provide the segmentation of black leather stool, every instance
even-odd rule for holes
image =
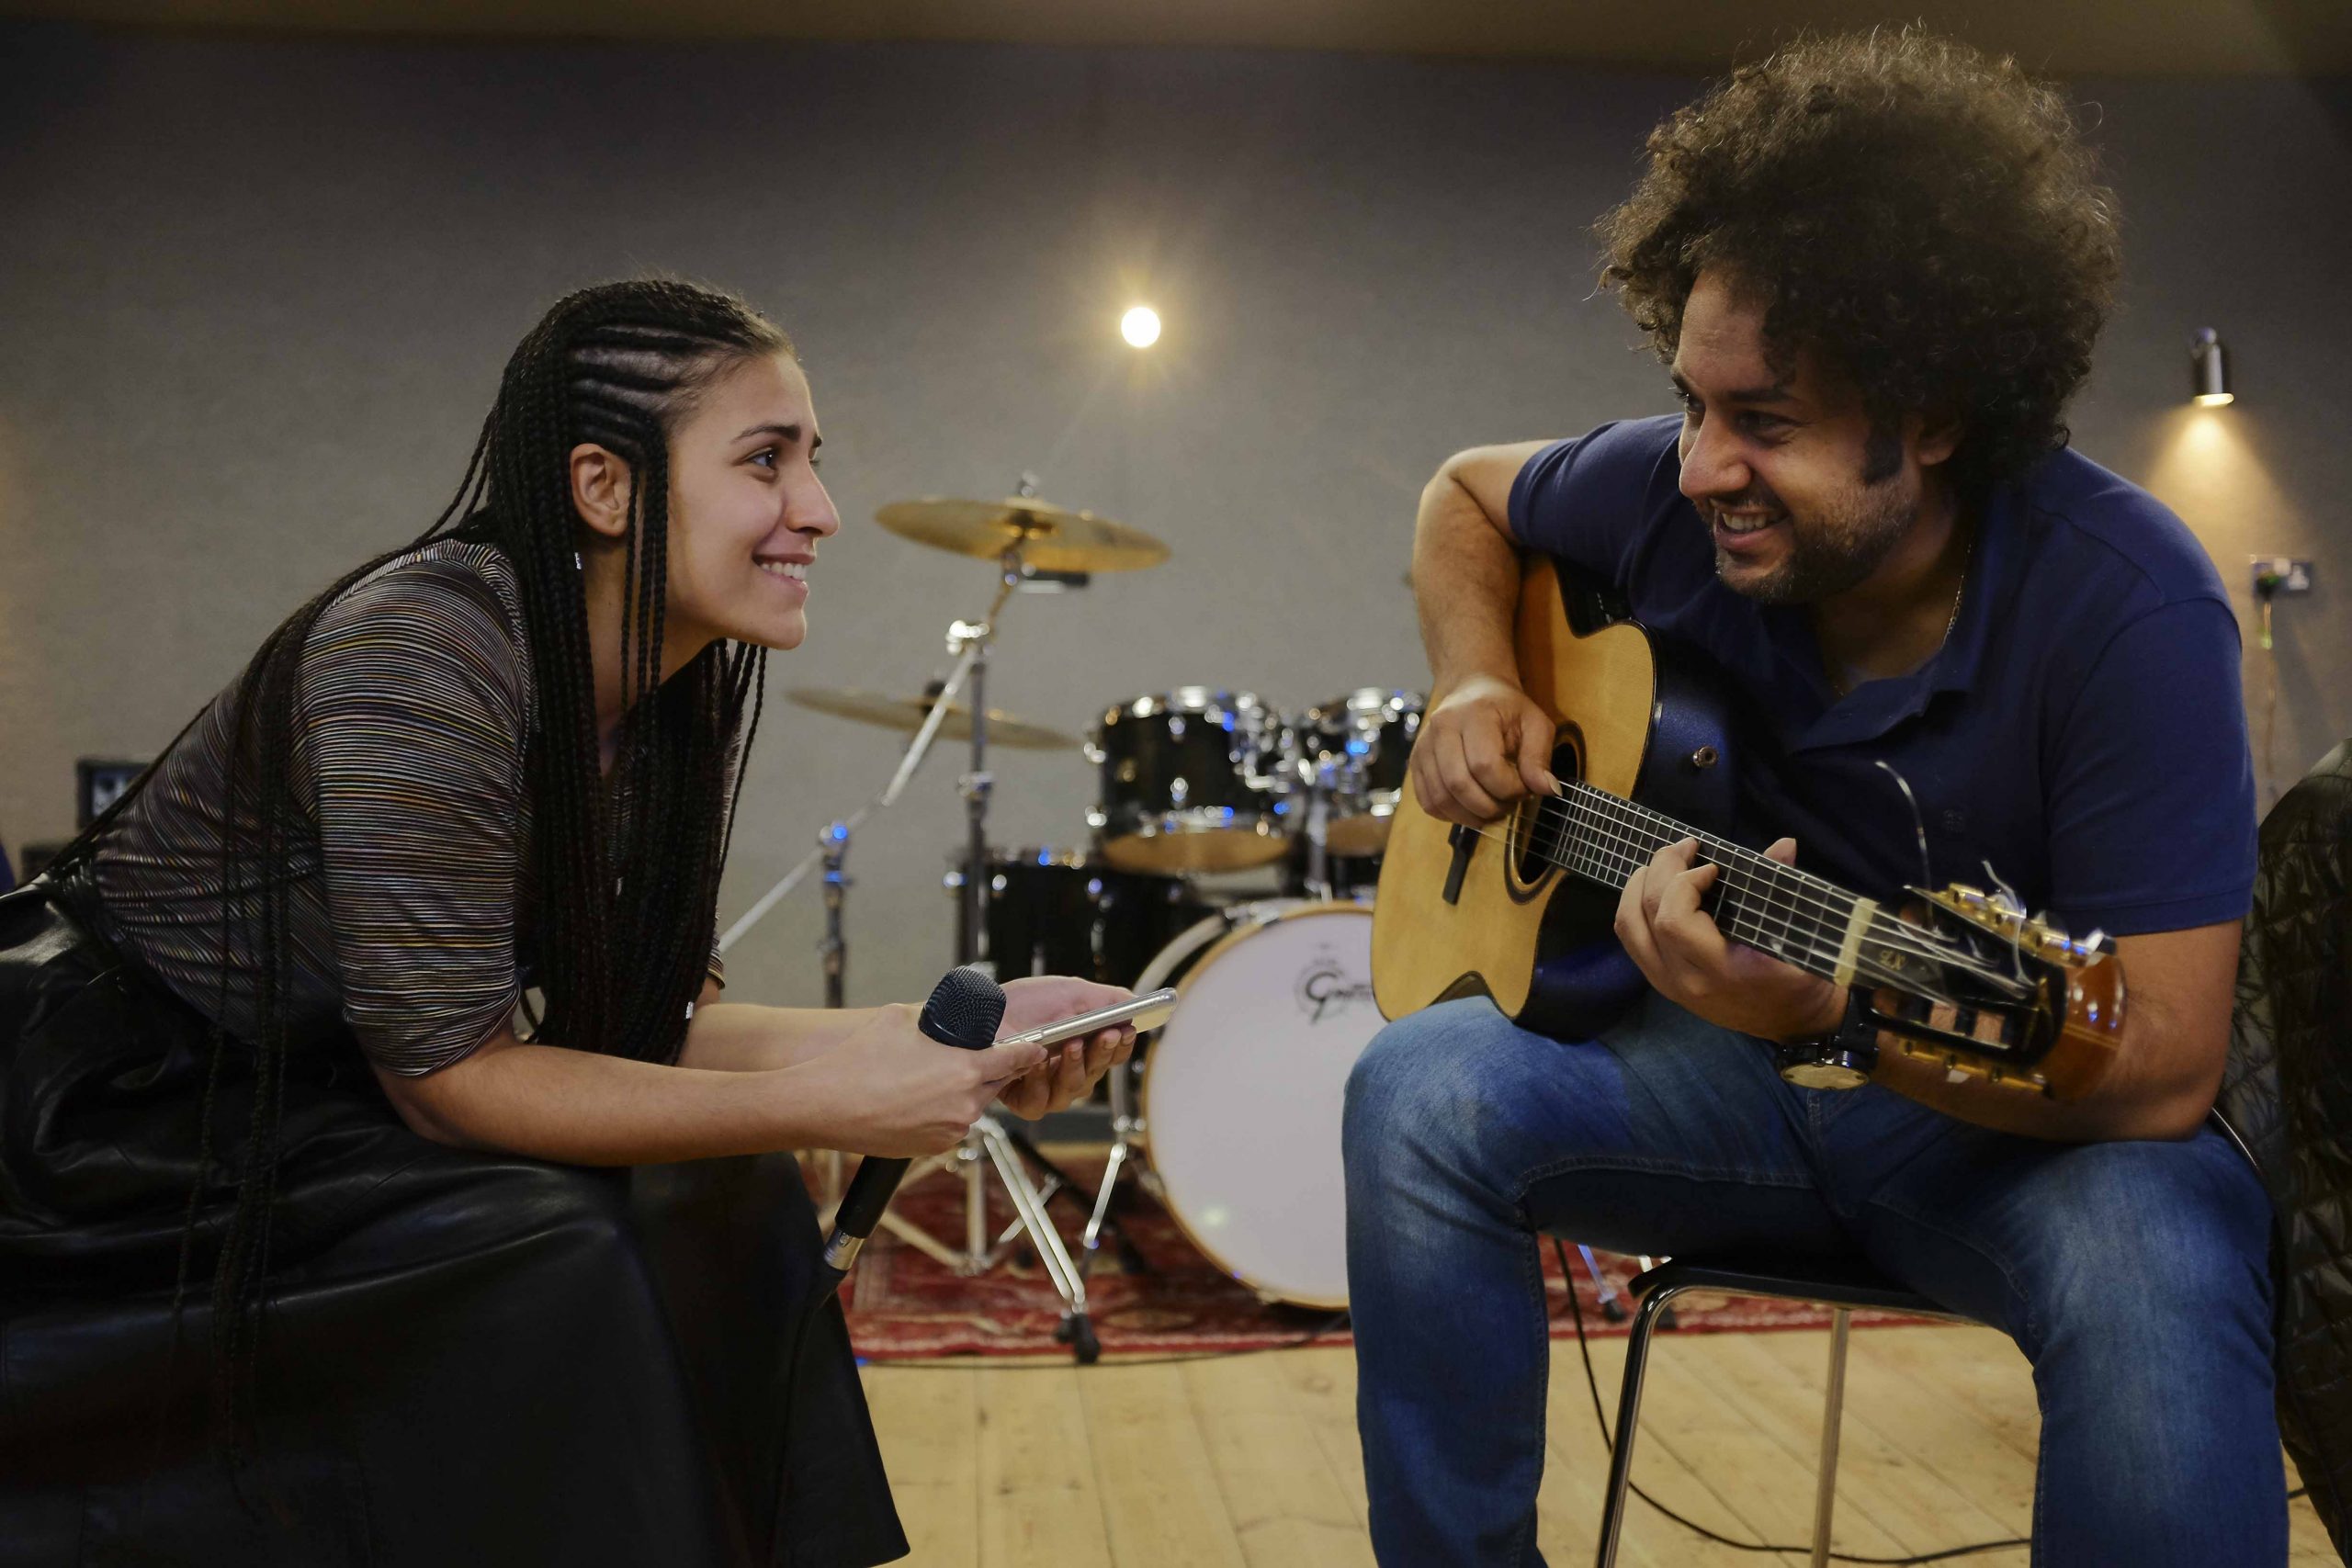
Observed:
[[[1869,1308],[1961,1322],[1973,1322],[1900,1286],[1857,1258],[1813,1260],[1673,1259],[1634,1278],[1628,1288],[1640,1298],[1630,1334],[1617,1417],[1611,1471],[1596,1561],[1599,1568],[1613,1568],[1623,1527],[1646,1357],[1653,1329],[1673,1298],[1690,1290],[1815,1303],[1834,1308],[1811,1562],[1815,1568],[1825,1568],[1830,1545],[1846,1359],[1851,1312]]]

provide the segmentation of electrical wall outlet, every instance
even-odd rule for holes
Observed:
[[[2313,561],[2278,557],[2256,556],[2251,558],[2254,590],[2257,596],[2294,595],[2311,592],[2312,583]]]

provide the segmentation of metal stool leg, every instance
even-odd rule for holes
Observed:
[[[1629,1491],[1631,1465],[1650,1336],[1677,1290],[1668,1286],[1649,1292],[1636,1308],[1629,1338],[1595,1568],[1614,1568]]]
[[[1851,1311],[1842,1306],[1834,1310],[1817,1484],[1815,1515],[1811,1560],[1812,1568],[1826,1568],[1830,1546],[1835,1503],[1844,1386]]]
[[[1655,1259],[1649,1255],[1636,1255],[1635,1261],[1639,1271],[1645,1273],[1657,1267],[1661,1259]],[[1670,1309],[1663,1314],[1659,1325],[1662,1329],[1672,1330],[1679,1326],[1677,1316]]]

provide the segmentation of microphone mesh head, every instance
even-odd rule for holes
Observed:
[[[1006,1008],[1005,993],[994,980],[976,969],[967,966],[950,970],[939,982],[923,1007],[919,1022],[922,1032],[938,1043],[976,1050],[991,1045]]]

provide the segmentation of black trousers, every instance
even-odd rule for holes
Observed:
[[[906,1553],[837,1303],[825,1303],[791,1367],[786,1351],[818,1266],[816,1222],[796,1166],[783,1156],[707,1161],[617,1174],[447,1149],[405,1129],[353,1047],[300,1052],[285,1092],[264,1325],[252,1368],[259,1439],[256,1462],[232,1479],[206,1414],[215,1381],[208,1292],[252,1099],[245,1073],[231,1071],[216,1091],[214,1157],[199,1198],[190,1288],[175,1333],[171,1296],[194,1179],[207,1052],[204,1021],[75,919],[86,893],[44,880],[0,899],[0,1565],[147,1562],[332,1565],[793,1565],[858,1568]]]

